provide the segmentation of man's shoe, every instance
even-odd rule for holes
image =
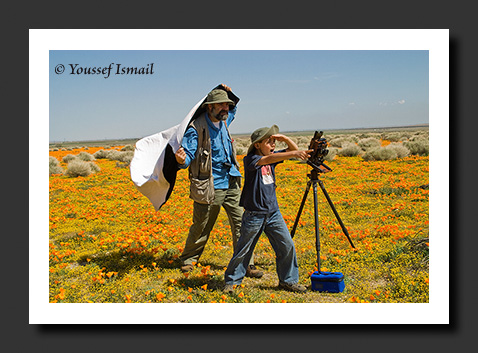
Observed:
[[[280,282],[278,287],[281,289],[289,291],[294,292],[302,293],[307,291],[307,288],[304,286],[297,283],[295,284],[289,284],[284,282]]]
[[[223,290],[224,293],[229,294],[233,293],[234,291],[234,286],[229,284],[226,284]]]
[[[193,271],[194,267],[194,266],[190,264],[186,264],[186,265],[181,266],[181,270],[184,274],[185,273]]]
[[[263,272],[256,268],[255,265],[249,265],[246,270],[246,277],[256,278],[260,278],[263,276]]]

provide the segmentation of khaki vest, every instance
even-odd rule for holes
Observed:
[[[192,127],[197,131],[198,137],[198,147],[194,158],[191,162],[189,168],[190,190],[190,198],[199,203],[206,204],[211,204],[214,199],[214,179],[212,173],[212,165],[211,144],[208,126],[205,113],[204,113],[190,123],[188,127]],[[234,143],[232,143],[233,162],[239,171],[239,165],[236,156],[236,149]],[[226,126],[227,133],[232,141],[229,131]]]

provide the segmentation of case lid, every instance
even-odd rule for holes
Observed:
[[[332,272],[316,271],[310,276],[315,279],[314,280],[318,281],[331,282],[339,282],[343,280],[344,276],[341,272]]]

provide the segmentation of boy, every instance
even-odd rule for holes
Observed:
[[[300,151],[295,143],[285,135],[278,134],[279,128],[275,124],[270,128],[260,128],[253,132],[251,136],[252,142],[244,159],[244,165],[245,181],[239,204],[244,207],[240,236],[233,256],[225,272],[225,283],[224,292],[229,293],[233,292],[233,286],[241,283],[246,273],[247,266],[252,255],[256,244],[262,232],[266,234],[276,254],[276,268],[279,279],[279,288],[296,292],[305,292],[307,287],[298,284],[299,276],[295,247],[287,227],[280,212],[275,191],[275,166],[287,159],[295,157],[304,160],[308,158],[313,150]],[[274,151],[276,140],[285,142],[289,148],[276,152]]]

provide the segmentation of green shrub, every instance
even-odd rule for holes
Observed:
[[[90,175],[93,171],[92,171],[90,162],[82,161],[78,159],[74,158],[76,159],[70,161],[67,166],[67,170],[65,171],[65,175],[71,177],[86,176]]]
[[[361,133],[356,135],[359,137],[357,138],[361,139],[370,138],[374,138],[380,140],[381,136],[381,134],[379,133]]]
[[[68,163],[72,161],[77,159],[77,156],[76,156],[72,154],[69,154],[65,156],[62,159],[62,160],[64,163]]]
[[[350,142],[348,142],[343,145],[342,149],[338,150],[338,154],[341,156],[345,156],[350,157],[359,155],[362,151],[360,147],[354,143]]]
[[[97,159],[106,159],[108,155],[108,152],[102,149],[99,150],[93,154],[94,158]]]
[[[358,142],[360,138],[357,135],[353,134],[351,135],[349,135],[348,138],[351,142],[357,143]]]
[[[125,145],[120,151],[124,152],[127,151],[133,151],[135,150],[135,146],[133,145]]]
[[[389,146],[384,147],[372,148],[365,152],[365,153],[362,157],[363,159],[367,161],[380,160],[392,160],[397,158],[398,156],[397,152],[392,148],[385,148]]]
[[[247,148],[243,147],[241,147],[237,146],[236,149],[236,154],[239,155],[243,155],[247,153]]]
[[[403,141],[402,140],[402,133],[400,132],[387,132],[382,134],[381,136],[383,140],[387,140],[393,142]]]
[[[134,156],[134,152],[130,151],[126,151],[128,152],[120,152],[122,153],[118,156],[117,160],[121,162],[125,163],[128,165],[129,165]]]
[[[101,170],[99,166],[95,163],[93,162],[91,162],[89,163],[92,171],[93,172],[95,173],[100,171]]]
[[[49,173],[50,175],[55,174],[62,174],[63,172],[63,168],[59,165],[59,161],[54,157],[53,156],[49,156]]]
[[[296,140],[296,144],[299,146],[300,145],[304,145],[308,146],[310,143],[310,138],[308,138],[304,136],[298,136]]]
[[[247,150],[251,142],[250,139],[246,138],[235,138],[234,141],[236,148],[245,148],[247,152]]]
[[[403,144],[409,149],[411,154],[416,155],[425,156],[429,155],[429,143],[427,139],[422,138],[418,138],[411,141],[408,141]]]
[[[87,152],[81,152],[78,154],[78,158],[83,161],[90,161],[94,160],[94,156],[91,154]]]
[[[409,138],[410,141],[420,139],[424,139],[428,140],[429,138],[429,132],[428,130],[426,131],[419,131],[414,133],[412,137]]]
[[[107,151],[107,157],[105,158],[112,160],[119,160],[121,158],[122,152],[115,150],[109,150],[111,151]]]
[[[329,162],[333,160],[337,154],[338,152],[338,148],[337,148],[331,147],[333,148],[328,148],[329,151],[325,158],[325,161],[329,161]]]
[[[372,137],[368,137],[370,138],[363,138],[358,141],[358,146],[365,150],[372,148],[380,147],[381,145],[381,144],[380,140]]]
[[[397,153],[397,158],[402,158],[406,157],[410,155],[410,150],[403,144],[394,142],[385,147],[385,148],[392,149]]]
[[[350,143],[351,143],[351,140],[349,138],[343,137],[336,137],[338,138],[334,138],[329,141],[329,145],[332,147],[338,147],[340,148],[344,146],[345,144]]]

